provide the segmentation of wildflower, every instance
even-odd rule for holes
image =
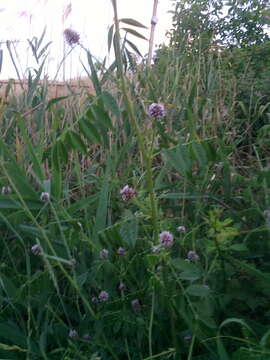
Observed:
[[[121,256],[125,256],[126,254],[126,249],[125,249],[121,247],[119,247],[117,251],[117,254]]]
[[[75,31],[69,28],[68,28],[64,30],[64,36],[67,43],[71,46],[75,45],[79,43],[80,35]]]
[[[159,254],[160,253],[162,249],[161,245],[155,245],[157,246],[153,246],[152,249],[152,253],[155,254]]]
[[[101,250],[99,254],[99,256],[101,260],[105,260],[108,259],[109,253],[109,251],[108,250],[104,248],[104,249]]]
[[[40,196],[40,200],[43,201],[49,201],[50,199],[50,194],[47,192],[42,192]]]
[[[7,195],[11,193],[12,191],[10,187],[8,185],[7,187],[3,186],[1,192],[2,195]]]
[[[41,249],[40,245],[36,244],[32,246],[31,249],[32,253],[35,255],[40,255],[42,250]]]
[[[91,302],[94,304],[98,304],[99,301],[97,297],[95,296],[94,296],[91,298]]]
[[[178,226],[177,229],[178,233],[179,232],[185,233],[186,231],[186,227],[184,226]]]
[[[101,291],[98,297],[100,302],[104,302],[108,301],[109,298],[109,294],[105,291]]]
[[[194,262],[199,260],[200,259],[199,257],[195,251],[189,251],[187,255],[187,259],[191,262]]]
[[[121,196],[122,194],[122,200],[124,201],[128,201],[132,199],[136,194],[135,190],[131,187],[130,187],[127,185],[125,185],[120,191]]]
[[[160,235],[160,241],[161,245],[168,248],[172,246],[173,244],[173,236],[170,232],[166,231],[163,231]]]
[[[83,334],[83,339],[87,341],[90,341],[92,339],[90,335],[89,334],[85,334],[84,336]]]
[[[131,305],[134,312],[137,313],[141,310],[141,305],[139,300],[137,299],[135,299],[131,301]]]
[[[78,334],[76,330],[72,329],[69,331],[69,338],[74,339],[76,339],[78,336]]]
[[[154,118],[163,117],[165,116],[165,108],[163,104],[159,103],[152,103],[149,107],[148,111],[150,116]]]
[[[126,286],[125,283],[121,282],[120,283],[118,287],[119,290],[121,291],[125,291],[126,290]]]
[[[69,267],[72,268],[74,268],[76,266],[77,262],[75,258],[71,258],[70,261]]]

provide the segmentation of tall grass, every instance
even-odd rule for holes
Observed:
[[[227,64],[225,54],[211,50],[206,52],[194,51],[183,44],[183,50],[164,49],[153,67],[138,65],[131,73],[125,70],[125,39],[121,39],[121,20],[136,28],[141,26],[131,19],[117,19],[117,2],[113,1],[115,21],[110,38],[114,46],[116,62],[110,69],[100,71],[90,53],[86,50],[88,62],[84,67],[96,90],[83,101],[77,96],[49,99],[46,85],[40,85],[41,66],[19,98],[5,98],[1,103],[0,176],[2,191],[0,198],[1,259],[0,280],[0,357],[4,359],[103,359],[178,359],[251,359],[269,359],[268,301],[269,297],[269,185],[267,130],[260,130],[259,119],[240,113],[239,79]],[[165,117],[152,118],[149,113],[149,106],[154,102],[166,107]],[[268,113],[268,106],[264,105],[263,113]],[[127,184],[130,193],[122,191]]]

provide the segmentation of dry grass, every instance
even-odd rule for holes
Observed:
[[[94,94],[95,92],[92,83],[89,79],[74,79],[66,82],[56,81],[48,81],[46,85],[48,86],[48,98],[50,99],[54,98],[68,95],[76,93],[87,96],[87,94]],[[0,96],[5,98],[9,96],[19,96],[23,91],[27,89],[28,84],[26,79],[21,82],[18,80],[10,79],[12,80],[0,80]],[[41,81],[40,85],[45,85]]]

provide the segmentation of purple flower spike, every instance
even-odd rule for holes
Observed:
[[[100,302],[104,302],[108,301],[109,298],[109,294],[105,291],[101,291],[98,297]]]
[[[152,103],[149,107],[148,111],[150,116],[154,118],[163,117],[165,116],[165,108],[163,104],[159,103]]]
[[[128,201],[132,199],[136,194],[135,190],[131,187],[127,185],[126,185],[120,190],[120,194],[122,195],[122,200],[124,201]]]
[[[167,248],[172,247],[173,243],[173,236],[170,232],[166,231],[163,231],[160,235],[160,242],[162,246],[167,247]]]
[[[64,30],[64,36],[67,43],[71,46],[75,45],[79,43],[80,35],[75,31],[69,28]]]

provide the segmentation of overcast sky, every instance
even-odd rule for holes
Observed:
[[[57,67],[63,56],[64,52],[68,50],[63,48],[63,29],[71,27],[81,34],[81,42],[97,57],[101,59],[107,54],[107,31],[113,20],[111,0],[14,0],[6,1],[0,0],[0,35],[1,47],[4,52],[3,65],[0,79],[16,76],[5,45],[6,40],[18,40],[13,51],[21,75],[26,73],[27,66],[34,66],[31,54],[27,49],[27,40],[35,36],[39,37],[45,26],[47,27],[45,44],[49,41],[53,41],[46,69],[52,79],[55,75]],[[145,24],[149,29],[141,31],[145,36],[149,37],[150,25],[154,0],[118,0],[119,17],[133,18]],[[155,36],[155,43],[159,44],[165,42],[165,34],[171,25],[171,15],[167,12],[172,9],[172,0],[159,0],[157,16],[158,20]],[[84,59],[84,55],[78,47],[69,57],[66,61],[66,78],[72,77],[83,76],[83,71],[79,58]],[[146,55],[148,48],[148,41],[134,40],[142,53]],[[62,70],[58,75],[62,78]],[[132,37],[128,38],[133,41]]]

